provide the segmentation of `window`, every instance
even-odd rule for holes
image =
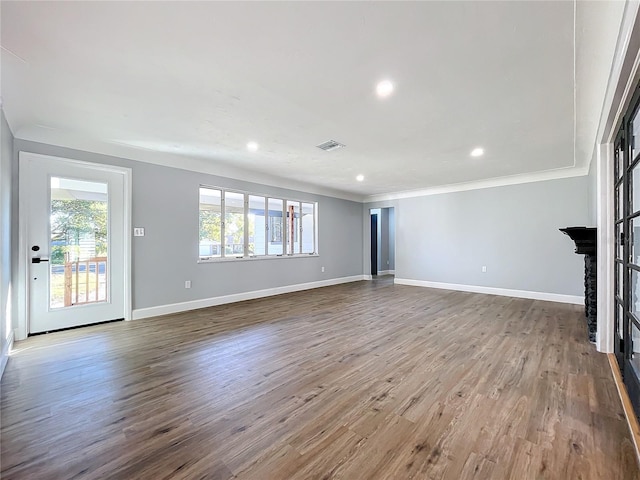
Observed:
[[[292,255],[300,252],[299,232],[300,226],[300,203],[298,202],[287,201],[287,234],[288,254]]]
[[[261,196],[249,195],[248,218],[248,255],[266,255],[266,218],[265,214],[266,198]]]
[[[302,211],[301,222],[301,234],[302,244],[301,242],[302,253],[315,253],[315,205],[310,203],[301,203],[301,213]]]
[[[239,258],[243,257],[308,255],[316,253],[317,217],[315,203],[303,202],[216,188],[200,186],[199,225],[199,259],[204,260],[220,258]]]
[[[224,248],[225,256],[244,256],[244,250],[245,240],[244,235],[245,227],[245,215],[244,194],[235,192],[226,191],[224,197],[225,200],[224,205],[225,216],[224,227]]]
[[[268,198],[268,228],[267,232],[268,244],[268,255],[280,255],[284,254],[284,237],[283,239],[284,225],[283,208],[284,202],[280,199]]]
[[[222,234],[222,218],[221,213],[222,199],[221,190],[200,187],[199,228],[199,254],[200,258],[213,258],[221,256]]]

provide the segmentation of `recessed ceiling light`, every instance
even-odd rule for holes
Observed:
[[[362,182],[364,179],[364,175],[360,174],[356,176],[356,180],[359,182]]]
[[[477,147],[472,150],[470,154],[473,157],[479,157],[483,155],[484,153],[484,149],[479,147]]]
[[[247,143],[247,149],[252,152],[256,152],[258,150],[259,146],[256,142],[252,141],[251,141]]]
[[[376,87],[376,92],[379,97],[384,98],[389,96],[394,90],[394,86],[392,82],[388,80],[384,80],[380,82],[379,82]]]

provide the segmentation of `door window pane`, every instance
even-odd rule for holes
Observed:
[[[81,304],[103,302],[107,300],[108,270],[108,185],[104,183],[52,177],[51,182],[49,267],[50,271],[50,279],[49,304],[50,308],[58,308]]]
[[[635,368],[636,372],[640,372],[640,329],[631,321],[631,337],[632,347],[631,362]]]
[[[248,226],[248,255],[266,255],[266,245],[265,241],[266,235],[265,197],[259,196],[249,195]]]
[[[615,203],[615,219],[618,220],[622,219],[624,214],[624,183],[622,183],[617,187],[615,189],[616,200]]]
[[[629,240],[630,240],[631,254],[630,262],[637,265],[640,265],[640,243],[636,244],[635,241],[636,238],[640,239],[640,216],[632,219],[629,223],[630,228],[628,235],[630,235]]]
[[[621,260],[623,257],[623,244],[621,236],[622,234],[622,223],[618,223],[615,227],[616,235],[616,258]]]
[[[222,236],[221,191],[217,189],[205,188],[201,187],[199,191],[200,192],[199,223],[199,257],[203,258],[220,257]]]
[[[615,153],[616,169],[616,179],[617,179],[621,178],[624,172],[624,152],[620,145],[618,145],[618,146]]]
[[[284,252],[283,247],[284,223],[283,210],[284,202],[280,199],[268,198],[268,230],[267,234],[268,244],[268,255],[282,255]]]
[[[640,118],[639,114],[640,110],[639,108],[634,115],[633,119],[631,121],[631,136],[630,140],[631,150],[631,163],[635,160],[638,150],[636,145],[638,140],[640,142]]]
[[[299,223],[300,215],[300,203],[288,201],[287,204],[287,237],[288,253],[293,254],[300,253],[299,229],[300,225]]]
[[[635,213],[636,211],[640,210],[640,163],[633,167],[632,174],[632,182],[629,186],[632,199],[632,204],[631,213]],[[621,198],[621,202],[625,201]]]
[[[629,310],[639,316],[640,308],[640,277],[639,273],[635,269],[631,269],[630,299]]]
[[[624,339],[624,333],[623,308],[621,304],[617,302],[617,306],[616,327],[617,333],[620,339]]]
[[[315,244],[314,223],[314,209],[315,205],[310,203],[302,203],[302,220],[301,218],[302,226],[302,253],[315,253],[315,249],[314,242]]]
[[[616,294],[619,298],[623,299],[623,271],[624,273],[623,264],[621,263],[616,263],[617,274],[616,281]]]
[[[244,256],[244,194],[240,193],[225,191],[225,208],[224,241],[225,256]]]

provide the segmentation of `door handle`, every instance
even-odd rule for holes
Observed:
[[[33,264],[37,264],[43,262],[47,262],[50,260],[45,258],[45,259],[37,257],[32,257],[32,262]]]

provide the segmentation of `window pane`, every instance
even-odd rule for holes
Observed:
[[[225,256],[244,256],[244,194],[240,193],[226,191],[225,194]]]
[[[287,201],[287,237],[288,253],[293,254],[300,253],[299,231],[300,203],[298,202]]]
[[[265,234],[266,227],[265,206],[265,197],[249,195],[249,200],[248,223],[247,227],[249,231],[248,255],[266,255]]]
[[[50,230],[50,278],[49,305],[51,309],[90,303],[103,302],[107,301],[108,247],[108,189],[106,183],[51,177]]]
[[[220,257],[221,255],[221,190],[207,188],[200,188],[199,227],[199,258]]]
[[[283,218],[283,200],[270,198],[268,200],[268,254],[273,255],[283,255],[283,235],[284,231]]]
[[[302,253],[315,253],[314,242],[315,238],[314,231],[314,204],[306,203],[302,203]]]

